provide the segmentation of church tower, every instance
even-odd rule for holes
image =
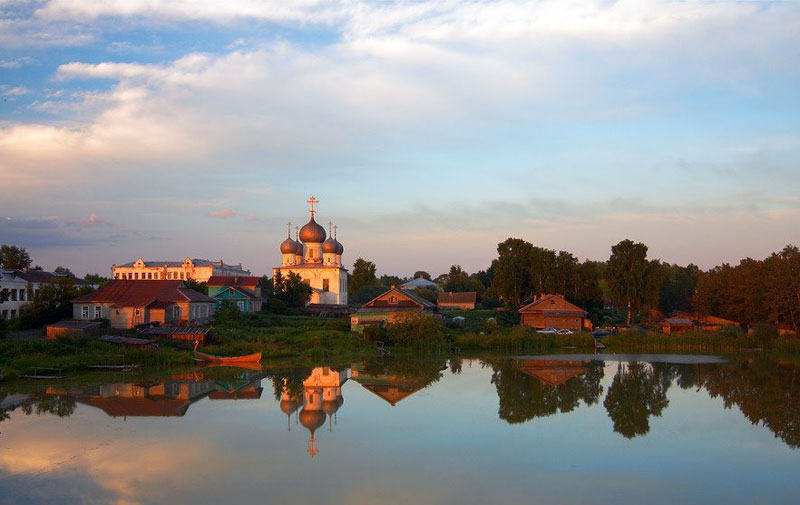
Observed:
[[[327,233],[323,226],[316,222],[318,200],[312,195],[308,201],[310,218],[308,222],[296,231],[295,240],[291,236],[291,224],[287,222],[287,238],[280,244],[281,266],[273,268],[273,275],[280,273],[285,280],[292,273],[297,275],[313,289],[309,305],[347,306],[348,272],[342,265],[342,256],[344,248],[337,238],[338,230],[332,221],[328,223],[329,229]]]

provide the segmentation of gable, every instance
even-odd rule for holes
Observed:
[[[550,312],[568,314],[572,313],[577,314],[586,314],[586,311],[575,305],[567,301],[562,296],[550,294],[543,297],[519,309],[519,313],[548,313]]]
[[[408,307],[425,308],[425,305],[408,294],[396,288],[393,288],[364,304],[363,308],[380,308],[403,307]]]

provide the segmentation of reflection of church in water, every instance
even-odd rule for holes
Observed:
[[[340,387],[348,380],[347,370],[338,371],[328,367],[317,367],[312,370],[311,375],[303,381],[303,389],[301,393],[294,394],[285,386],[281,397],[280,408],[287,416],[287,423],[292,414],[300,410],[297,416],[298,422],[310,432],[310,438],[308,452],[312,457],[317,454],[315,434],[327,421],[332,432],[336,414],[344,401]],[[292,428],[290,422],[287,427]]]

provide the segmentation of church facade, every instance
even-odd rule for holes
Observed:
[[[345,306],[348,302],[348,270],[342,266],[343,247],[334,234],[335,230],[331,222],[330,237],[324,228],[315,221],[317,199],[312,196],[308,202],[310,206],[310,220],[296,232],[296,237],[292,240],[290,225],[287,231],[287,237],[280,245],[282,261],[281,266],[273,268],[273,279],[279,272],[285,280],[291,272],[296,274],[313,289],[309,304],[320,305],[334,305]]]

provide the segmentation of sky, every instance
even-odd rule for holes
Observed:
[[[300,226],[308,220],[306,199],[316,196],[319,223],[335,222],[347,266],[360,256],[377,263],[379,273],[409,275],[419,269],[438,275],[457,263],[470,273],[488,267],[503,239],[516,236],[542,247],[570,251],[581,259],[607,260],[612,245],[626,238],[647,243],[650,258],[707,268],[746,257],[763,258],[800,238],[800,1],[655,1],[651,0],[427,1],[412,2],[203,0],[0,0],[0,242],[24,246],[41,267],[69,266],[75,273],[110,273],[110,265],[136,260],[224,259],[262,275],[278,264],[287,221]]]

